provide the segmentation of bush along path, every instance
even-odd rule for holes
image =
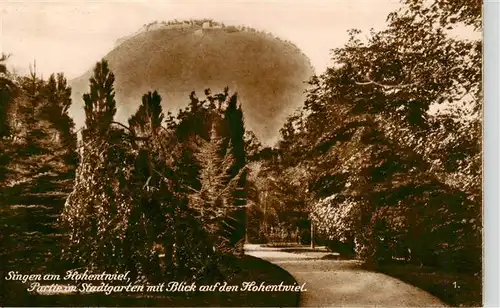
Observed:
[[[354,260],[345,260],[341,261],[324,259],[328,252],[311,252],[306,249],[301,254],[299,249],[294,249],[295,253],[286,252],[287,248],[267,248],[256,245],[246,245],[246,254],[266,260],[279,266],[287,271],[297,280],[298,284],[306,283],[306,291],[300,294],[300,306],[305,307],[373,307],[377,306],[384,307],[441,307],[446,306],[439,299],[420,289],[384,274],[372,272],[362,268],[361,264]]]

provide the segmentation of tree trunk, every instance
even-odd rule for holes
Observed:
[[[314,237],[314,224],[312,220],[311,221],[311,248],[313,249],[315,248]]]

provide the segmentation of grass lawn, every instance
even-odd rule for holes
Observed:
[[[397,278],[408,283],[418,287],[432,294],[448,304],[456,307],[460,306],[475,307],[482,306],[482,277],[466,273],[450,273],[441,271],[428,267],[420,267],[415,265],[403,264],[389,264],[387,265],[379,265],[376,270],[383,273]]]

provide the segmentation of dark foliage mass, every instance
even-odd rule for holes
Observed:
[[[62,75],[53,75],[46,81],[38,77],[34,69],[30,76],[13,76],[6,70],[2,70],[2,144],[1,148],[2,168],[2,200],[9,200],[2,209],[12,219],[17,208],[31,208],[44,225],[43,232],[47,239],[62,236],[60,243],[46,248],[41,258],[50,261],[47,270],[57,272],[76,267],[97,271],[129,271],[136,282],[157,282],[171,280],[204,282],[229,281],[235,275],[241,276],[238,260],[233,258],[242,254],[245,233],[246,183],[246,150],[243,112],[236,93],[231,95],[228,88],[214,95],[207,88],[204,100],[199,100],[194,92],[190,95],[190,104],[176,116],[163,113],[160,96],[157,91],[145,93],[138,109],[130,118],[127,125],[115,121],[116,109],[114,76],[105,60],[96,64],[88,92],[83,98],[86,117],[81,140],[77,142],[74,125],[67,112],[71,104],[71,91]],[[12,225],[3,233],[11,238],[11,246],[26,240],[28,230]],[[60,199],[66,195],[71,190],[62,209]],[[12,253],[1,253],[2,258],[10,258]],[[43,228],[32,222],[25,222],[36,228]],[[18,257],[8,262],[23,262]],[[56,223],[54,216],[60,217]]]
[[[33,181],[42,176],[49,175],[63,179],[69,179],[73,176],[77,161],[76,146],[77,140],[73,121],[68,114],[68,109],[71,103],[71,90],[68,86],[65,78],[62,74],[52,75],[46,80],[41,79],[36,73],[36,66],[29,76],[16,76],[7,71],[4,62],[8,57],[3,55],[0,67],[0,92],[2,96],[0,107],[0,158],[1,162],[0,173],[0,195],[8,196],[13,194],[15,195],[22,185]]]
[[[128,126],[115,122],[116,106],[113,75],[106,60],[97,64],[90,82],[90,92],[83,96],[85,103],[86,125],[82,132],[81,161],[78,167],[73,191],[67,200],[62,219],[70,234],[69,246],[64,255],[70,261],[93,270],[130,270],[134,279],[152,281],[176,278],[184,280],[217,280],[223,278],[220,262],[224,256],[241,253],[244,231],[245,185],[245,154],[243,142],[244,127],[243,115],[235,94],[230,96],[228,87],[223,93],[213,95],[206,89],[206,100],[199,100],[194,92],[190,96],[190,104],[175,117],[163,114],[160,95],[156,91],[145,94],[136,113],[130,117]]]
[[[480,1],[403,1],[404,7],[389,15],[385,29],[364,34],[357,30],[351,30],[349,39],[344,47],[333,50],[333,65],[322,74],[311,78],[308,96],[302,108],[290,116],[281,130],[281,139],[277,147],[260,150],[258,165],[254,168],[259,189],[258,204],[250,213],[255,220],[251,226],[252,240],[265,241],[295,240],[309,243],[311,223],[315,226],[316,243],[323,243],[347,255],[354,253],[368,265],[377,267],[387,263],[404,262],[429,267],[448,276],[458,272],[467,273],[476,284],[480,282],[482,263],[481,134],[482,106],[481,71],[482,45],[481,40],[462,39],[449,35],[448,31],[456,27],[470,26],[478,31],[481,22]],[[468,304],[480,302],[480,292],[475,291]],[[461,304],[449,298],[447,302]]]
[[[67,112],[71,102],[71,91],[63,74],[51,75],[47,81],[38,76],[34,65],[29,76],[19,76],[7,71],[5,63],[7,56],[2,56],[0,66],[0,248],[0,304],[5,305],[3,299],[11,294],[13,298],[19,299],[20,294],[15,286],[9,285],[4,280],[8,269],[32,271],[46,265],[56,259],[57,249],[53,249],[56,238],[52,236],[55,229],[53,222],[59,215],[61,203],[71,186],[78,160],[77,149],[77,139],[73,121]],[[26,294],[25,288],[20,289]]]

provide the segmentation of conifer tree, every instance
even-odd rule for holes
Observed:
[[[144,95],[142,99],[142,103],[139,108],[137,112],[129,119],[129,126],[134,132],[136,136],[149,136],[150,133],[152,137],[153,136],[158,134],[162,124],[164,117],[162,110],[161,103],[161,98],[157,91],[153,91],[155,92],[150,92]]]
[[[21,79],[20,84],[23,93],[18,102],[18,111],[23,124],[21,128],[22,132],[21,133],[24,147],[19,151],[25,156],[41,154],[45,154],[47,150],[44,145],[48,138],[50,138],[46,121],[39,121],[40,115],[46,104],[44,93],[45,81],[37,76],[36,71],[36,67],[35,65],[29,76],[26,76]]]
[[[0,184],[7,178],[8,169],[7,165],[9,160],[10,138],[12,132],[9,121],[9,114],[16,88],[16,86],[12,80],[8,71],[5,63],[9,56],[4,54],[0,55]]]
[[[104,60],[96,64],[93,76],[90,80],[90,93],[84,95],[86,117],[80,161],[77,171],[73,191],[67,199],[62,217],[65,224],[69,230],[69,245],[64,255],[70,260],[88,268],[101,269],[112,269],[123,268],[127,263],[127,255],[124,254],[127,219],[132,201],[131,193],[128,188],[130,167],[133,163],[128,146],[123,142],[124,132],[111,126],[116,109],[113,86],[114,76],[109,70],[107,62]]]
[[[234,205],[243,208],[232,215],[234,219],[232,226],[234,230],[231,239],[231,244],[236,245],[244,240],[245,234],[245,217],[246,193],[245,195],[246,170],[244,170],[246,162],[245,145],[244,137],[245,133],[243,114],[241,105],[237,106],[237,94],[233,94],[230,98],[223,115],[223,133],[228,139],[221,149],[228,150],[234,157],[234,162],[229,171],[229,178],[232,179],[242,172],[238,180],[237,187],[233,193]]]
[[[11,119],[13,139],[13,147],[15,151],[12,156],[10,163],[17,174],[12,174],[12,180],[17,181],[35,180],[44,186],[49,183],[46,181],[53,176],[58,177],[61,175],[67,176],[69,170],[64,156],[69,152],[74,152],[75,148],[65,146],[58,138],[53,138],[57,133],[45,111],[49,105],[47,97],[47,83],[36,74],[36,65],[28,76],[18,77],[19,92],[12,106]]]
[[[196,154],[196,159],[201,168],[199,177],[201,185],[201,189],[192,196],[190,205],[198,211],[198,217],[207,233],[210,235],[218,248],[228,247],[230,236],[227,231],[227,227],[233,227],[224,219],[234,212],[233,198],[233,194],[238,182],[236,176],[231,181],[229,172],[234,163],[233,155],[227,151],[221,158],[220,154],[222,142],[221,138],[217,136],[215,127],[212,127],[210,141],[201,140],[202,144]]]
[[[4,138],[10,134],[10,129],[8,121],[8,112],[13,96],[15,88],[15,85],[10,76],[5,63],[9,57],[9,56],[3,53],[0,57],[0,138]]]
[[[167,141],[169,137],[164,132],[161,125],[163,121],[164,115],[162,111],[160,95],[155,91],[143,95],[142,103],[135,114],[129,118],[129,125],[133,140],[138,146],[131,178],[132,188],[135,192],[127,229],[127,250],[137,252],[131,256],[130,261],[143,267],[143,271],[148,273],[154,279],[161,279],[162,275],[171,275],[176,271],[174,262],[177,233],[175,226],[176,222],[176,213],[181,200],[176,199],[175,186],[171,178],[171,168],[168,164],[171,160],[171,153],[167,153]],[[155,247],[161,247],[164,253],[160,262],[158,255],[147,253]],[[143,262],[145,255],[150,262]],[[163,268],[159,267],[161,262]]]
[[[71,88],[67,85],[67,81],[63,74],[60,73],[56,75],[52,74],[49,78],[45,86],[45,92],[47,103],[43,111],[43,117],[50,122],[51,127],[55,130],[54,135],[54,139],[60,143],[64,152],[63,157],[67,165],[72,168],[76,168],[77,156],[76,150],[77,142],[77,137],[74,131],[75,124],[73,120],[69,115],[68,111],[71,104]]]
[[[76,163],[76,135],[73,131],[73,123],[67,112],[71,103],[70,91],[62,74],[58,75],[58,81],[53,75],[47,82],[37,75],[36,66],[34,64],[29,75],[16,77],[15,82],[7,71],[1,78],[9,78],[5,83],[10,102],[7,107],[6,120],[9,136],[4,141],[9,143],[9,160],[1,165],[4,169],[3,174],[9,173],[9,193],[19,194],[19,190],[37,192],[44,192],[54,186],[53,180],[68,179],[72,178]]]
[[[103,60],[97,63],[94,69],[94,74],[90,81],[90,92],[83,95],[85,115],[86,117],[85,122],[86,126],[82,134],[84,141],[94,135],[97,137],[103,137],[108,136],[116,111],[116,107],[115,94],[113,85],[114,81],[114,75],[109,69],[107,60]]]

